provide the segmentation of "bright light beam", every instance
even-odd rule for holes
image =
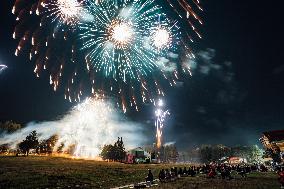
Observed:
[[[156,144],[158,149],[160,149],[162,145],[162,140],[163,130],[165,118],[169,115],[170,115],[169,109],[165,111],[161,109],[164,103],[163,102],[160,98],[158,101],[158,108],[155,112],[156,118],[155,124],[156,130]]]
[[[8,68],[6,65],[0,64],[0,73],[6,69],[7,68]]]

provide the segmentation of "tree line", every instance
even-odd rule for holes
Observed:
[[[117,161],[121,162],[124,161],[126,157],[126,153],[124,145],[122,138],[123,137],[119,138],[118,136],[118,140],[112,145],[112,144],[105,145],[102,150],[100,154],[103,160]]]
[[[42,154],[63,153],[73,154],[75,147],[75,145],[68,146],[67,151],[64,151],[65,148],[64,143],[59,144],[57,148],[55,150],[55,145],[57,144],[58,140],[58,135],[54,135],[49,138],[45,140],[41,140],[40,142],[38,134],[35,130],[26,136],[26,138],[17,145],[17,150],[15,151],[16,155],[23,154],[27,156],[29,155],[31,150],[34,150],[36,154]],[[121,136],[113,145],[111,144],[105,145],[102,150],[100,155],[104,160],[117,161],[121,162],[125,160],[126,154],[124,143]],[[5,144],[0,146],[0,153],[5,153],[9,151],[9,144]],[[12,127],[5,124],[4,130],[7,132],[7,130],[13,130],[14,126]],[[17,127],[14,128],[18,128],[18,125]]]
[[[197,161],[195,162],[209,163],[207,162],[218,161],[224,157],[230,157],[234,156],[239,157],[244,157],[250,162],[255,162],[259,161],[263,157],[270,157],[276,162],[281,162],[280,151],[273,151],[268,149],[263,151],[256,146],[242,146],[228,147],[221,144],[219,145],[202,145],[189,151],[179,154],[177,149],[175,145],[171,145],[163,146],[160,151],[160,154],[157,153],[153,147],[146,147],[146,151],[150,152],[153,160],[159,156],[160,160],[164,162],[175,162],[179,160],[184,161],[188,157],[187,159],[192,162]],[[54,148],[58,140],[58,136],[54,135],[49,138],[45,140],[39,141],[37,132],[33,131],[21,142],[18,145],[17,153],[23,153],[28,155],[31,149],[35,149],[37,154],[50,154],[54,153]],[[122,138],[118,138],[118,140],[113,144],[108,144],[103,147],[100,155],[104,160],[117,161],[121,161],[125,159],[126,153],[124,145]],[[4,122],[0,122],[0,135],[6,134],[10,134],[22,128],[21,124],[11,121]],[[58,153],[62,153],[64,149],[69,149],[67,153],[72,154],[76,145],[65,147],[63,143],[57,147],[56,152]],[[0,145],[0,153],[7,153],[9,150],[9,144]]]
[[[189,157],[189,161],[205,163],[216,162],[221,161],[224,159],[231,157],[236,157],[245,158],[248,162],[253,163],[257,163],[261,161],[265,156],[265,151],[261,149],[256,145],[246,146],[236,146],[230,147],[220,144],[218,145],[202,145],[198,147],[192,149],[185,152],[181,155],[181,159],[186,159],[186,156]]]

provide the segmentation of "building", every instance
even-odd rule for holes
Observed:
[[[137,148],[132,149],[127,152],[126,158],[126,162],[129,163],[148,163],[146,162],[150,163],[151,161],[151,154],[147,152],[141,147],[137,147]]]
[[[284,130],[277,130],[275,131],[271,131],[265,132],[263,133],[261,139],[260,137],[260,141],[263,145],[266,150],[272,150],[274,152],[280,152],[280,154],[283,161],[284,155]]]

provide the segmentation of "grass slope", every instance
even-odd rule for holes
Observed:
[[[99,162],[84,160],[74,160],[66,158],[50,157],[37,157],[33,156],[29,157],[2,157],[0,159],[0,188],[84,188],[107,188],[129,184],[143,181],[149,168],[153,171],[154,176],[157,177],[158,173],[161,168],[170,167],[170,165],[131,165],[116,163]],[[266,188],[270,189],[275,188],[280,188],[277,179],[277,175],[274,173],[256,173],[249,175],[249,178],[243,179],[239,177],[230,181],[223,181],[220,179],[209,179],[202,177],[191,178],[189,177],[183,178],[171,183],[160,184],[160,188],[203,188],[207,189],[219,188],[223,189],[236,188],[245,188],[249,189],[260,188]]]

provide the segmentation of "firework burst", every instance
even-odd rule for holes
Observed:
[[[65,86],[65,98],[72,102],[81,100],[84,91],[88,95],[97,93],[115,96],[120,100],[118,104],[125,112],[127,107],[134,107],[137,111],[139,103],[154,102],[155,97],[164,95],[162,87],[165,79],[173,87],[179,77],[179,67],[185,72],[191,70],[188,66],[182,63],[182,56],[180,52],[185,52],[186,56],[194,57],[188,42],[189,32],[179,27],[179,22],[185,22],[192,24],[193,31],[198,33],[190,19],[193,18],[202,23],[194,10],[194,5],[201,9],[198,1],[193,1],[193,6],[184,0],[179,0],[173,3],[169,0],[160,1],[148,0],[49,0],[16,0],[12,11],[16,16],[17,23],[12,37],[18,39],[19,43],[15,52],[16,56],[24,52],[29,54],[29,58],[35,63],[34,71],[37,77],[48,73],[53,90],[57,90],[60,85]],[[172,19],[177,21],[172,21],[165,12],[167,8],[166,1],[173,12],[179,14],[178,18]],[[187,13],[185,18],[183,12]]]
[[[169,55],[176,54],[179,48],[179,35],[180,35],[178,23],[169,19],[163,11],[162,7],[156,4],[154,0],[148,0],[144,1],[136,0],[122,2],[106,0],[101,2],[89,1],[87,9],[94,19],[90,22],[86,22],[80,23],[80,38],[83,44],[82,51],[86,53],[85,59],[87,67],[91,75],[93,87],[92,92],[95,93],[98,85],[103,78],[104,86],[103,92],[117,95],[121,101],[120,105],[125,112],[127,106],[134,107],[137,111],[139,102],[154,102],[154,98],[158,95],[163,96],[164,94],[160,82],[164,79],[170,82],[171,86],[175,84],[174,78],[177,78],[177,69],[165,72],[164,67],[171,66],[177,63],[168,61],[166,66],[161,60],[170,59]]]
[[[48,0],[50,1],[42,2],[41,4],[45,9],[45,13],[46,13],[48,18],[49,16],[52,20],[52,22],[57,22],[63,25],[67,25],[69,26],[76,27],[82,18],[83,20],[84,12],[83,5],[83,1],[79,2],[78,0]]]
[[[28,53],[30,61],[35,62],[34,74],[35,73],[37,77],[48,74],[51,84],[55,92],[58,89],[59,85],[65,86],[65,98],[71,101],[80,101],[82,95],[84,83],[87,73],[84,66],[79,63],[83,60],[77,50],[78,42],[77,44],[76,25],[83,19],[91,19],[83,12],[83,1],[71,0],[33,0],[29,1],[21,0],[16,0],[12,11],[16,16],[17,25],[16,26],[13,33],[13,38],[19,40],[15,53],[16,57],[22,53]]]
[[[112,77],[116,80],[122,80],[126,82],[133,79],[138,81],[143,76],[145,76],[155,69],[157,68],[156,59],[167,51],[163,51],[169,49],[165,47],[174,47],[174,40],[169,39],[176,37],[177,34],[172,32],[177,29],[176,25],[172,26],[167,18],[161,20],[161,17],[165,17],[165,15],[160,7],[155,4],[153,0],[148,0],[142,3],[138,0],[134,0],[131,4],[124,3],[120,6],[110,1],[104,1],[98,4],[92,3],[88,7],[95,19],[89,23],[84,23],[80,25],[81,33],[81,39],[83,42],[83,49],[87,51],[86,60],[89,63],[93,66],[96,72],[102,72],[105,77]]]

